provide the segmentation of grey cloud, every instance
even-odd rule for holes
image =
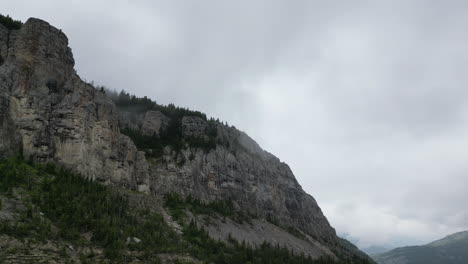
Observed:
[[[379,244],[400,245],[425,242],[468,227],[468,217],[465,211],[468,168],[465,164],[468,156],[468,95],[466,71],[468,67],[466,1],[231,1],[45,1],[20,0],[3,3],[3,12],[24,20],[31,16],[41,17],[67,32],[75,57],[80,76],[119,90],[124,89],[141,96],[147,95],[162,103],[173,103],[204,111],[248,132],[267,150],[289,163],[303,187],[316,198],[337,230],[358,239],[360,245]]]

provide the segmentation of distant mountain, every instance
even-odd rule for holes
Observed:
[[[364,252],[369,255],[374,255],[381,254],[387,252],[391,250],[391,248],[380,246],[371,246],[369,247],[360,249]]]
[[[444,238],[422,246],[414,246],[398,248],[382,254],[377,255],[372,258],[380,264],[464,264],[468,263],[468,231],[464,231],[450,235]]]

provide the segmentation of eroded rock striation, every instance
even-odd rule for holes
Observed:
[[[74,70],[74,60],[65,34],[42,20],[30,18],[19,31],[14,30],[10,31],[0,25],[0,44],[3,63],[0,70],[0,156],[6,156],[20,150],[26,158],[41,162],[54,162],[75,170],[90,178],[106,183],[110,183],[142,191],[149,191],[149,177],[144,153],[138,151],[131,140],[119,132],[117,111],[112,101],[102,92],[81,80]]]
[[[288,165],[264,150],[249,136],[233,127],[188,114],[175,118],[155,109],[146,110],[136,114],[118,108],[106,93],[81,80],[74,69],[74,60],[65,35],[59,30],[39,19],[31,18],[18,30],[9,30],[0,25],[0,158],[21,152],[25,158],[40,162],[52,162],[64,166],[105,184],[110,184],[160,197],[172,192],[194,197],[203,201],[231,200],[236,210],[246,212],[260,219],[270,219],[279,226],[297,228],[306,238],[294,248],[304,248],[305,253],[314,256],[328,255],[336,257],[343,255],[349,256],[357,253],[343,246],[313,197],[304,192]],[[181,143],[177,148],[167,142],[159,155],[147,155],[156,152],[136,147],[132,139],[121,133],[121,129],[130,129],[144,136],[162,140],[173,131],[181,135],[177,138]],[[251,242],[259,241],[259,236],[252,234],[254,238]],[[216,232],[217,236],[222,237],[222,232]]]

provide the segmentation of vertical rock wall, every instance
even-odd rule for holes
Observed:
[[[0,46],[3,63],[0,67],[0,124],[2,128],[0,132],[0,156],[7,156],[20,151],[25,157],[41,162],[54,162],[75,170],[90,178],[106,183],[112,183],[129,188],[149,192],[148,168],[144,154],[138,151],[131,140],[119,132],[117,112],[113,103],[106,95],[81,80],[74,70],[74,60],[66,37],[61,31],[38,19],[29,19],[19,31],[9,31],[0,25]]]

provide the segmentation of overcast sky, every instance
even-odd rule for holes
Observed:
[[[305,1],[225,1],[77,0],[13,1],[1,0],[1,12],[25,21],[28,17],[39,17],[62,29],[68,36],[76,61],[76,69],[81,77],[117,90],[123,89],[140,96],[147,95],[161,104],[173,103],[202,111],[226,121],[251,135],[262,147],[290,165],[303,188],[315,197],[327,217],[338,233],[352,237],[359,246],[382,245],[398,246],[428,242],[453,232],[468,229],[468,72],[468,1]]]

